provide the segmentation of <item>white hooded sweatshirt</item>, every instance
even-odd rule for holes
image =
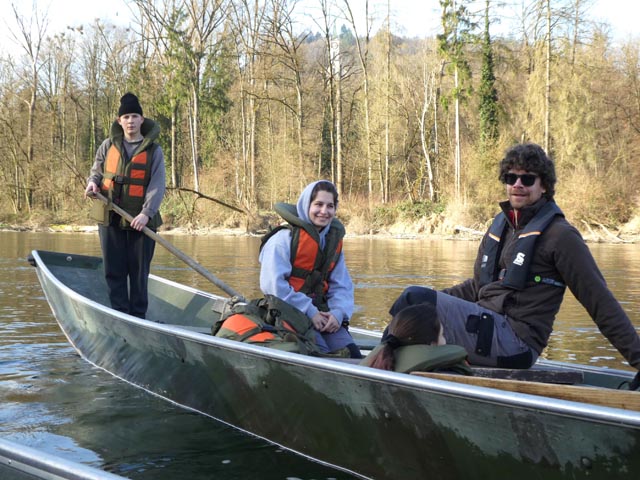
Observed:
[[[292,267],[290,260],[291,238],[291,230],[283,229],[272,236],[263,247],[259,257],[261,265],[260,276],[260,287],[263,293],[274,295],[296,307],[311,318],[318,313],[318,309],[314,306],[311,298],[303,293],[295,291],[288,281]],[[354,303],[354,291],[353,284],[345,263],[343,251],[328,278],[327,300],[330,311],[339,322],[349,321],[353,313]],[[313,182],[304,189],[297,203],[297,214],[304,222],[311,223],[308,213],[311,202],[311,194],[317,182]],[[327,225],[319,234],[322,248],[331,225]]]

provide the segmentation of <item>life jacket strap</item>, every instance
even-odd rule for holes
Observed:
[[[552,278],[547,277],[543,277],[539,275],[536,275],[531,278],[531,281],[537,284],[545,284],[561,288],[565,288],[566,284]],[[502,269],[499,273],[498,280],[502,281],[506,275],[506,269]]]
[[[534,276],[533,281],[537,283],[541,283],[550,285],[562,288],[564,288],[567,286],[564,283],[551,278],[542,277],[538,275]]]

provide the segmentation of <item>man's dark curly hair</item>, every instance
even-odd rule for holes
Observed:
[[[547,191],[542,195],[551,201],[553,199],[555,192],[556,175],[553,161],[548,157],[546,153],[539,145],[530,143],[516,145],[508,149],[499,166],[499,178],[501,182],[505,183],[505,174],[512,170],[523,170],[537,174],[540,178],[542,187]]]

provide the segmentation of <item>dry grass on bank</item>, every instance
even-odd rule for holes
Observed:
[[[349,236],[374,236],[400,238],[432,237],[478,239],[486,230],[497,210],[495,203],[490,206],[469,201],[450,202],[446,205],[409,201],[369,205],[367,199],[353,197],[341,202],[337,215],[345,225]],[[262,235],[282,221],[273,210],[240,213],[205,199],[195,199],[193,195],[169,194],[163,204],[162,211],[164,224],[159,231],[171,234],[202,235]],[[590,187],[577,187],[571,192],[576,194],[575,198],[565,198],[567,192],[558,192],[558,201],[568,218],[581,232],[588,242],[627,243],[640,241],[640,214],[632,215],[628,221],[618,226],[610,222],[602,223],[594,219],[597,212],[589,208],[588,196],[600,198],[608,193],[606,186],[597,185]],[[5,214],[0,217],[0,229],[19,231],[90,232],[96,231],[95,223],[88,219],[89,203],[84,203],[73,212],[34,212],[28,217]],[[615,213],[624,214],[618,204],[612,201],[610,207],[603,212],[605,219]]]

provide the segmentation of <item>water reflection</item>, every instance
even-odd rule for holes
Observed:
[[[127,384],[92,366],[80,358],[64,337],[52,316],[33,269],[25,260],[31,249],[41,249],[100,254],[96,234],[37,234],[0,232],[0,404],[0,436],[73,461],[80,462],[134,479],[166,480],[186,477],[192,480],[216,478],[307,479],[353,479],[351,475],[315,463],[205,417],[185,410]],[[162,263],[163,255],[160,251],[153,271],[175,279],[170,273],[185,278],[195,275],[188,268],[167,257],[168,263]],[[226,269],[240,275],[244,267],[239,260],[234,268],[230,262]],[[219,250],[215,249],[211,256],[218,261]],[[242,251],[229,257],[242,258]]]

